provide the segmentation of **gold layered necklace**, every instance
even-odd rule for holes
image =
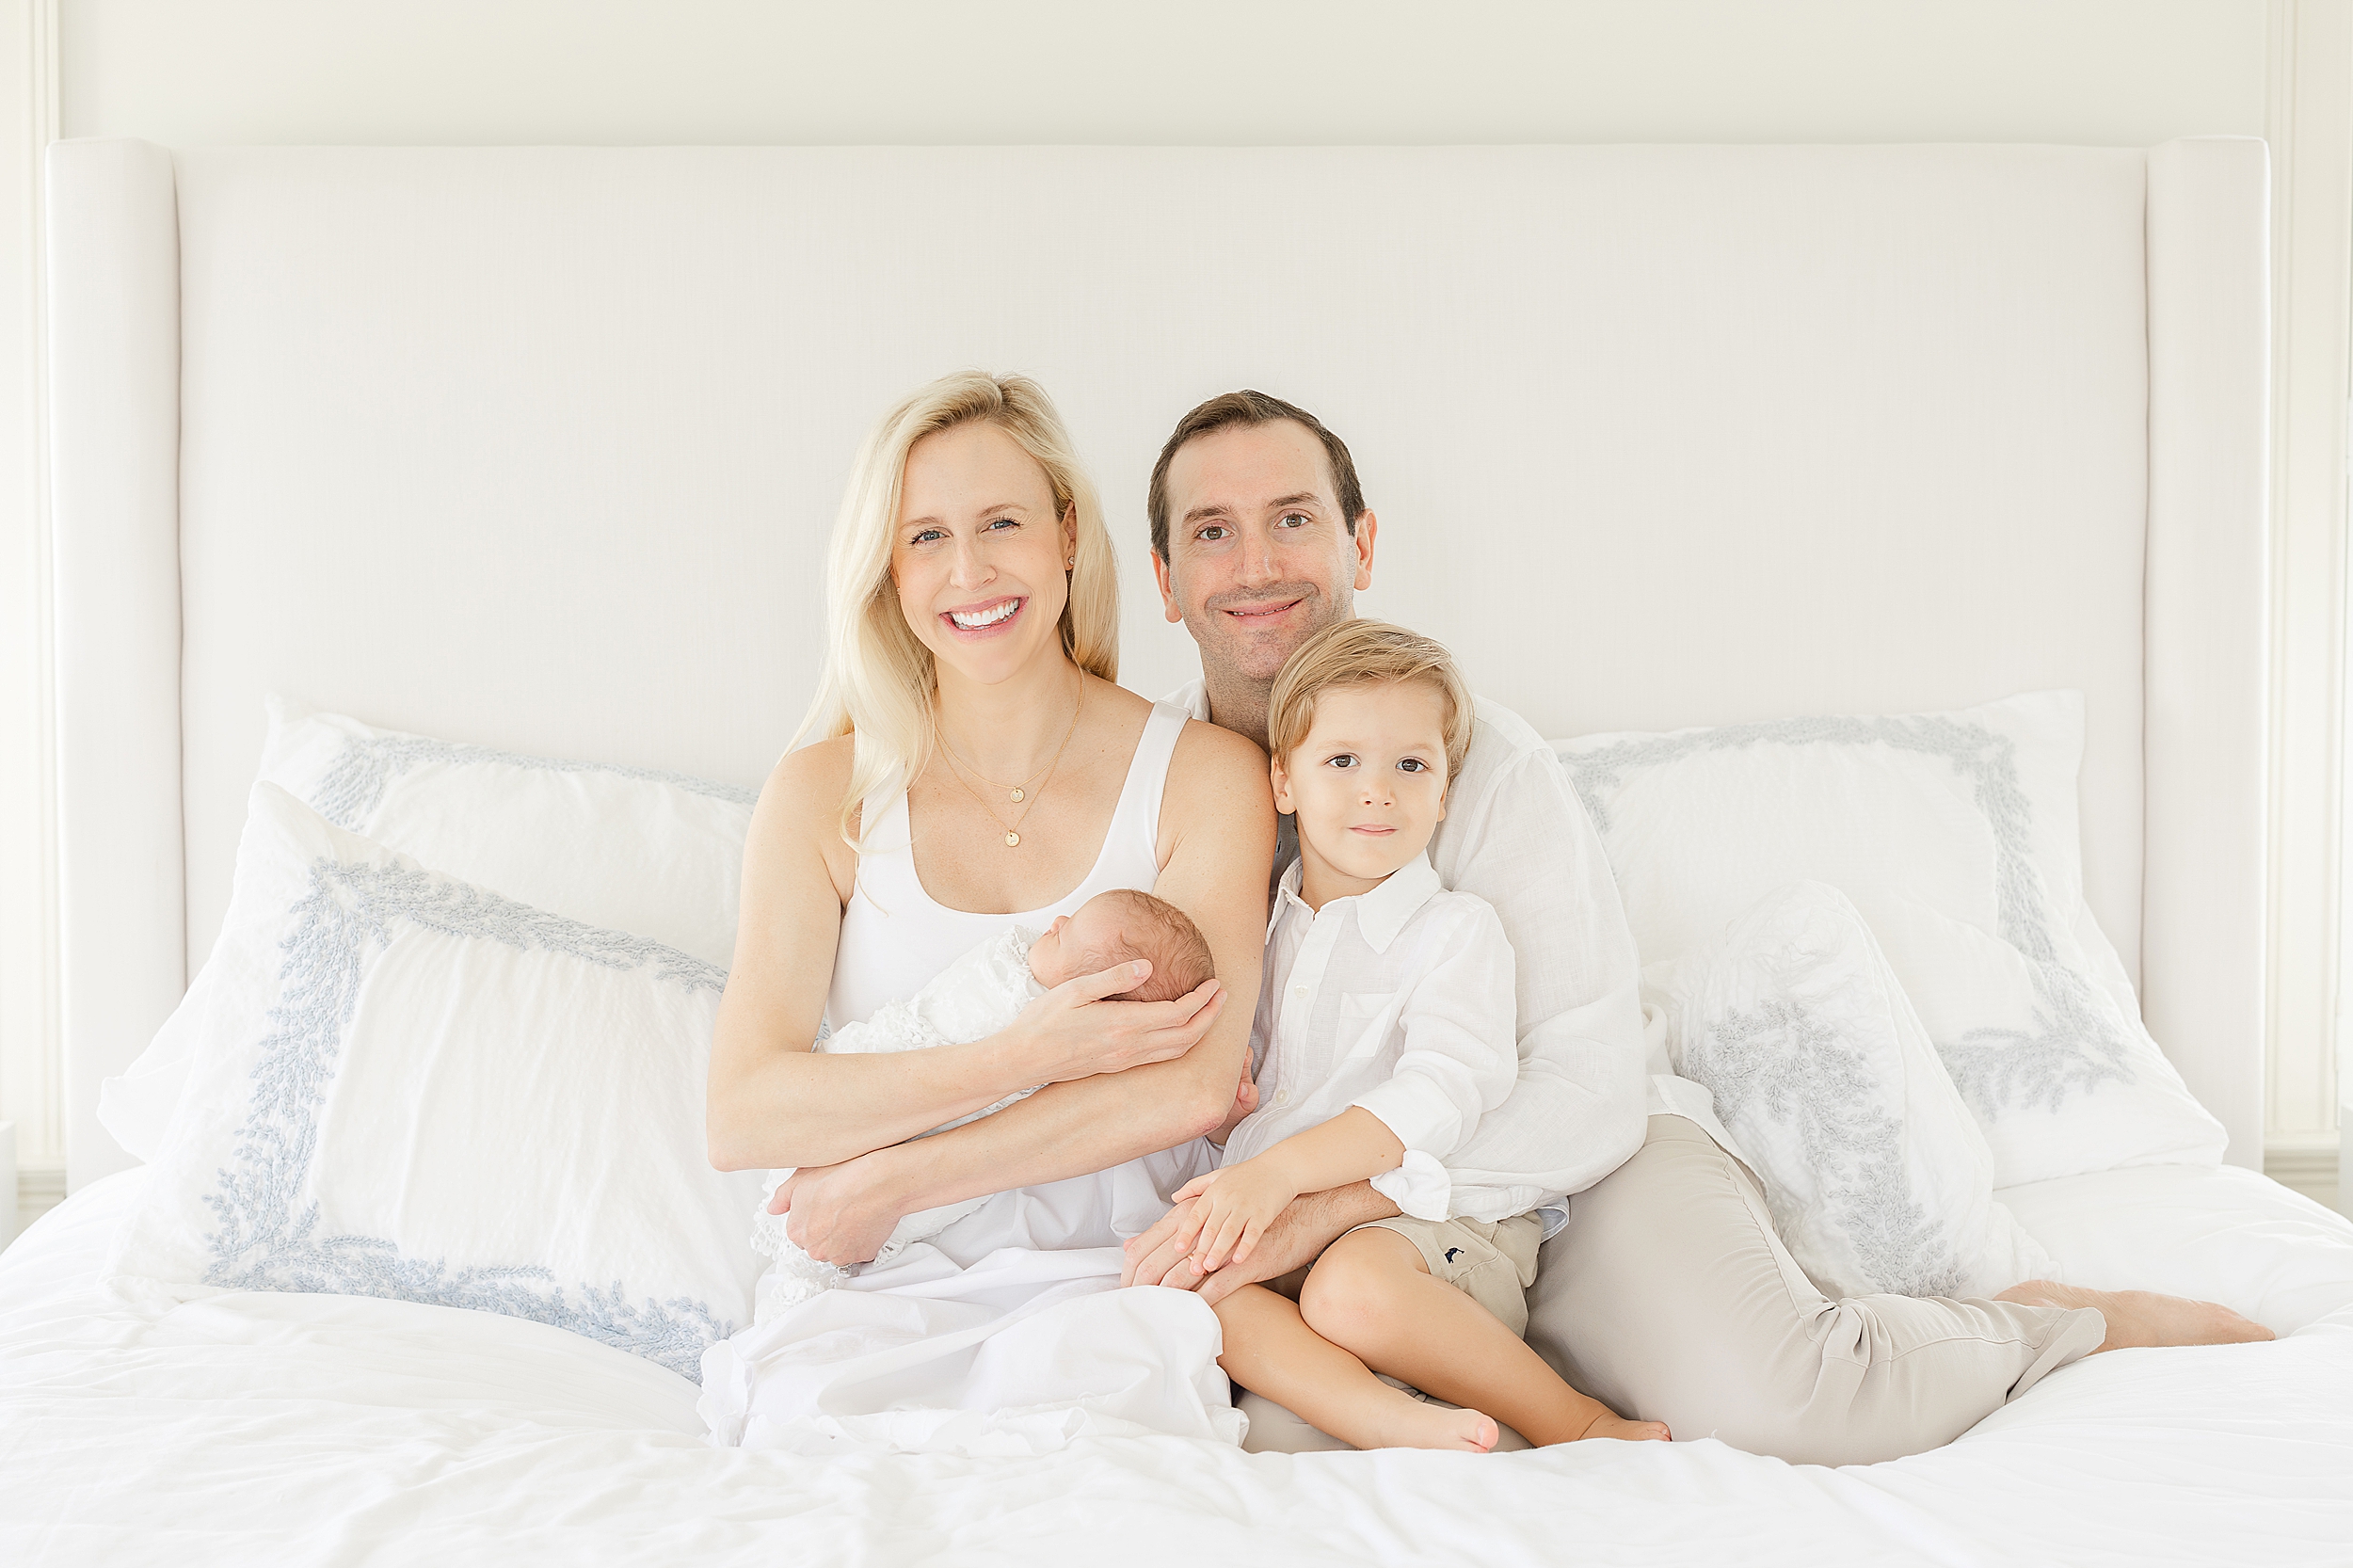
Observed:
[[[943,728],[939,732],[942,748],[948,759],[952,774],[1002,830],[1003,843],[1009,848],[1017,848],[1021,841],[1019,827],[1048,787],[1073,735],[1083,709],[1084,677],[1082,673],[1071,720],[1061,744],[1044,769],[1018,784],[1007,785],[987,779],[965,760],[947,737]],[[1009,823],[966,776],[968,769],[972,778],[996,789],[1008,791],[1011,802],[1022,808]]]

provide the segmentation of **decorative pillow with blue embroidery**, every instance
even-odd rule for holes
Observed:
[[[1773,889],[1807,880],[1837,888],[1861,913],[1991,1145],[1997,1187],[2148,1162],[2217,1163],[2228,1139],[2146,1032],[2123,968],[2084,902],[2075,793],[2083,733],[2080,694],[2044,691],[1949,713],[1794,719],[1650,734],[1602,734],[1557,744],[1560,757],[1604,841],[1646,968],[1712,944],[1730,923]]]
[[[1993,1162],[1986,1142],[1862,918],[1836,888],[1803,882],[1770,894],[1731,926],[1720,943],[1644,976],[1645,1002],[1665,1012],[1674,1071],[1710,1090],[1716,1113],[1762,1184],[1776,1231],[1809,1277],[1833,1299],[1875,1294],[1984,1298],[2033,1278],[2059,1278],[2056,1264],[1993,1195]]]
[[[697,1378],[703,1349],[750,1321],[753,1287],[764,1260],[747,1245],[742,1217],[759,1198],[760,1173],[712,1171],[703,1136],[707,1059],[725,971],[707,960],[641,936],[588,925],[440,873],[333,824],[280,789],[263,782],[253,792],[227,924],[204,976],[171,1024],[191,1041],[192,1071],[139,1204],[117,1236],[107,1272],[127,1285],[151,1281],[181,1298],[223,1289],[343,1293],[498,1312],[559,1327]]]
[[[338,826],[413,855],[424,863],[538,907],[592,924],[644,934],[722,967],[731,964],[744,846],[757,791],[664,770],[541,757],[384,729],[273,696],[260,777],[283,787]]]
[[[290,792],[339,826],[417,857],[424,864],[544,910],[593,925],[637,933],[722,967],[731,963],[744,844],[756,795],[750,789],[666,771],[542,757],[383,729],[273,696],[260,777]],[[99,1120],[124,1149],[152,1160],[184,1089],[186,1041],[168,1027],[126,1072],[101,1084]]]

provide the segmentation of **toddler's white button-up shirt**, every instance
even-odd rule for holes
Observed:
[[[1447,1219],[1453,1184],[1443,1162],[1512,1091],[1519,1066],[1513,950],[1495,909],[1480,897],[1446,890],[1426,856],[1418,856],[1369,891],[1312,909],[1299,897],[1301,868],[1294,862],[1276,889],[1252,1042],[1261,1108],[1235,1129],[1226,1145],[1226,1163],[1249,1158],[1358,1105],[1377,1115],[1407,1147],[1402,1166],[1373,1177],[1371,1185],[1410,1216]]]
[[[1445,887],[1484,898],[1497,913],[1515,952],[1520,1065],[1517,1086],[1452,1156],[1453,1215],[1491,1221],[1545,1208],[1548,1232],[1566,1221],[1560,1197],[1593,1186],[1642,1145],[1647,1110],[1692,1116],[1721,1142],[1705,1088],[1669,1076],[1663,1037],[1646,1043],[1636,949],[1598,837],[1552,748],[1517,714],[1481,698],[1470,747],[1427,855]],[[1211,717],[1204,685],[1198,680],[1170,698],[1202,720]],[[1655,1079],[1644,1083],[1646,1047]]]

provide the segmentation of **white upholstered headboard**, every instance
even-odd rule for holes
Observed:
[[[216,930],[270,689],[405,729],[758,782],[796,722],[817,669],[821,544],[859,435],[889,399],[943,370],[970,365],[1035,373],[1061,402],[1127,551],[1126,679],[1155,695],[1191,674],[1190,643],[1160,617],[1145,564],[1144,481],[1165,430],[1196,399],[1246,384],[1309,405],[1351,441],[1383,525],[1370,610],[1444,636],[1480,686],[1553,735],[1817,712],[1945,708],[2058,684],[2089,695],[2084,844],[2090,902],[2140,983],[2152,1030],[2232,1132],[2231,1159],[2261,1159],[2266,166],[2261,143],[2217,138],[2137,150],[2009,147],[1324,150],[169,150],[128,140],[60,143],[51,158],[55,474],[71,1183],[128,1162],[93,1121],[97,1080],[130,1061],[172,1007]]]

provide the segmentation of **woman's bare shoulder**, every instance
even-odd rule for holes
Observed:
[[[841,839],[840,804],[851,780],[855,758],[855,739],[845,736],[797,748],[779,759],[762,788],[755,811],[748,866],[768,858],[760,850],[776,851],[787,845],[816,846],[839,885],[855,867],[855,857]],[[854,835],[858,827],[855,811],[848,827]]]
[[[1179,737],[1169,767],[1168,792],[1173,799],[1202,809],[1222,813],[1242,807],[1264,807],[1272,823],[1272,794],[1266,756],[1256,743],[1207,721],[1188,720]]]
[[[836,799],[848,785],[855,760],[855,737],[846,735],[796,748],[784,754],[772,769],[762,793],[763,805],[771,794],[781,789],[796,794],[829,788]]]

